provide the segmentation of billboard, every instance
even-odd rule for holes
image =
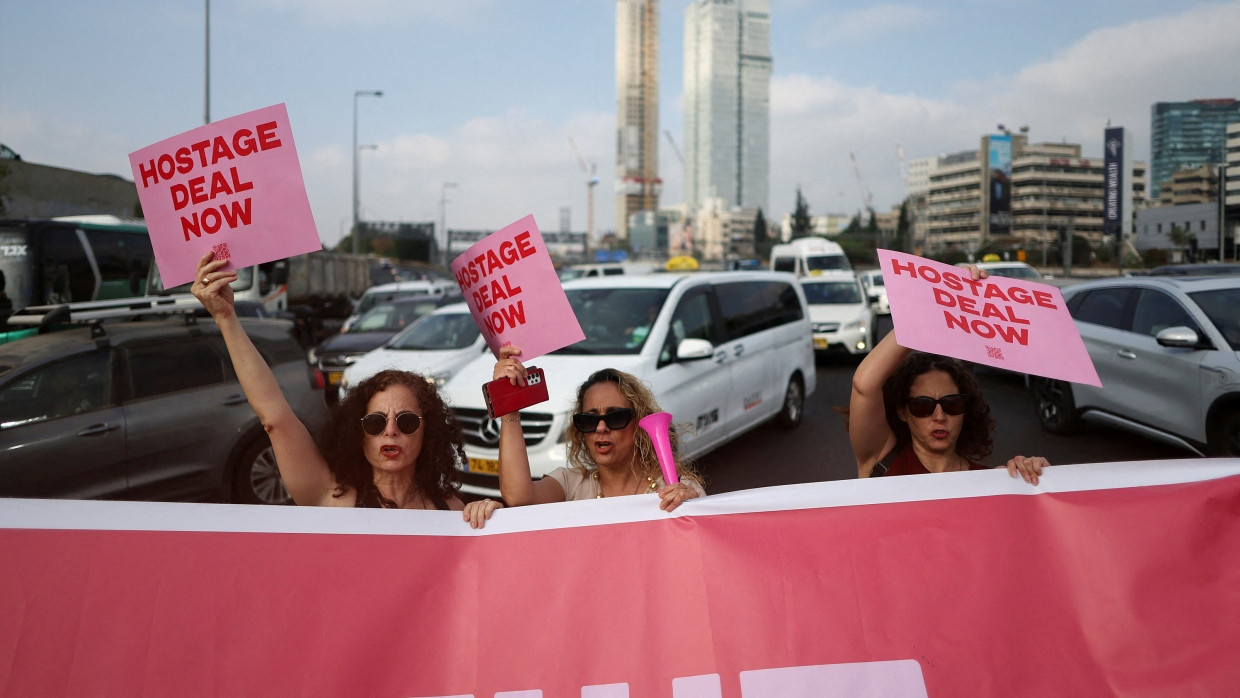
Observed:
[[[989,203],[989,235],[992,237],[1011,234],[1011,183],[1012,161],[1012,139],[1010,134],[989,135],[988,142],[988,181]]]
[[[1104,193],[1102,233],[1114,237],[1117,251],[1122,249],[1123,236],[1131,231],[1132,209],[1132,170],[1131,149],[1128,142],[1129,136],[1123,127],[1107,127],[1104,132]]]

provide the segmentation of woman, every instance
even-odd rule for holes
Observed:
[[[284,486],[297,505],[460,510],[470,526],[477,527],[501,504],[488,499],[465,504],[455,495],[459,484],[455,463],[464,457],[460,430],[436,392],[420,375],[398,371],[385,371],[360,384],[334,412],[325,430],[325,452],[320,452],[305,425],[295,415],[270,369],[249,338],[235,312],[230,283],[238,278],[235,271],[222,269],[228,260],[214,260],[212,252],[201,257],[191,290],[215,320],[220,329],[247,400],[269,435]]]
[[[634,376],[614,369],[604,369],[594,373],[578,388],[572,422],[566,429],[564,440],[568,445],[568,466],[558,468],[540,480],[532,480],[519,412],[500,416],[499,469],[501,494],[509,506],[579,500],[657,492],[662,510],[671,511],[687,500],[704,495],[700,479],[690,466],[678,457],[678,434],[674,425],[668,430],[680,482],[669,486],[664,482],[650,436],[637,425],[640,418],[661,411],[649,389]],[[504,346],[493,373],[495,379],[507,378],[514,386],[525,386],[525,368],[518,359],[519,347]]]
[[[988,406],[971,372],[958,360],[933,354],[915,353],[899,345],[893,329],[863,360],[854,374],[848,416],[849,435],[857,462],[859,477],[986,469],[982,462],[991,452],[994,423]],[[1006,467],[1012,476],[1019,474],[1029,483],[1037,485],[1043,467],[1050,465],[1044,458],[1017,456],[1007,462]]]

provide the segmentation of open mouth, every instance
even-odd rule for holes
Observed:
[[[394,445],[385,445],[380,448],[381,455],[389,458],[398,456],[402,452],[400,448]]]

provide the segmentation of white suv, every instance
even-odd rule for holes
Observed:
[[[1037,377],[1028,378],[1037,401],[1040,423],[1050,433],[1063,434],[1075,432],[1083,420],[1122,428],[1193,450],[1201,455],[1240,456],[1240,311],[1240,275],[1191,277],[1123,277],[1082,282],[1063,289],[1064,298],[1102,383],[1102,388]]]
[[[566,282],[563,287],[587,339],[525,363],[545,370],[550,400],[521,412],[532,474],[539,478],[567,462],[563,433],[568,427],[577,387],[593,372],[608,367],[631,373],[645,381],[676,423],[689,426],[681,443],[686,456],[699,456],[771,419],[790,429],[801,424],[805,398],[815,390],[816,378],[808,308],[800,286],[791,274],[764,271],[675,273],[599,277]],[[495,358],[488,352],[460,370],[442,389],[465,434],[468,462],[463,469],[464,492],[489,496],[498,496],[498,422],[487,417],[481,386],[491,379]]]

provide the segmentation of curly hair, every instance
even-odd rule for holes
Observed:
[[[573,413],[583,412],[585,394],[593,386],[605,382],[613,383],[622,395],[634,406],[634,423],[648,415],[662,411],[648,386],[631,374],[607,367],[592,374],[578,387]],[[584,434],[577,430],[570,422],[566,427],[562,439],[568,446],[568,460],[570,467],[587,475],[597,468],[590,454]],[[634,435],[634,447],[642,476],[657,477],[661,472],[652,440],[644,429],[636,428]],[[680,427],[672,423],[669,427],[669,441],[678,473],[681,477],[691,479],[701,484],[701,478],[691,461],[680,454],[679,443]]]
[[[432,501],[445,501],[453,497],[461,485],[457,462],[464,462],[463,436],[459,425],[432,384],[419,374],[396,370],[384,370],[360,383],[337,405],[322,432],[322,450],[338,486],[333,496],[340,497],[351,489],[357,492],[358,506],[393,508],[396,503],[380,494],[374,482],[373,467],[364,455],[364,436],[359,422],[366,413],[369,402],[374,395],[393,386],[405,386],[413,393],[422,409],[422,445],[414,471],[414,484],[418,491]]]
[[[883,394],[886,419],[897,439],[897,452],[911,441],[911,435],[908,425],[898,416],[898,408],[904,404],[914,381],[920,376],[931,371],[942,371],[950,376],[967,399],[963,425],[955,449],[959,455],[973,462],[981,463],[992,451],[995,422],[990,415],[990,409],[972,372],[964,363],[953,358],[922,352],[914,352],[905,359],[900,366],[884,383]]]

